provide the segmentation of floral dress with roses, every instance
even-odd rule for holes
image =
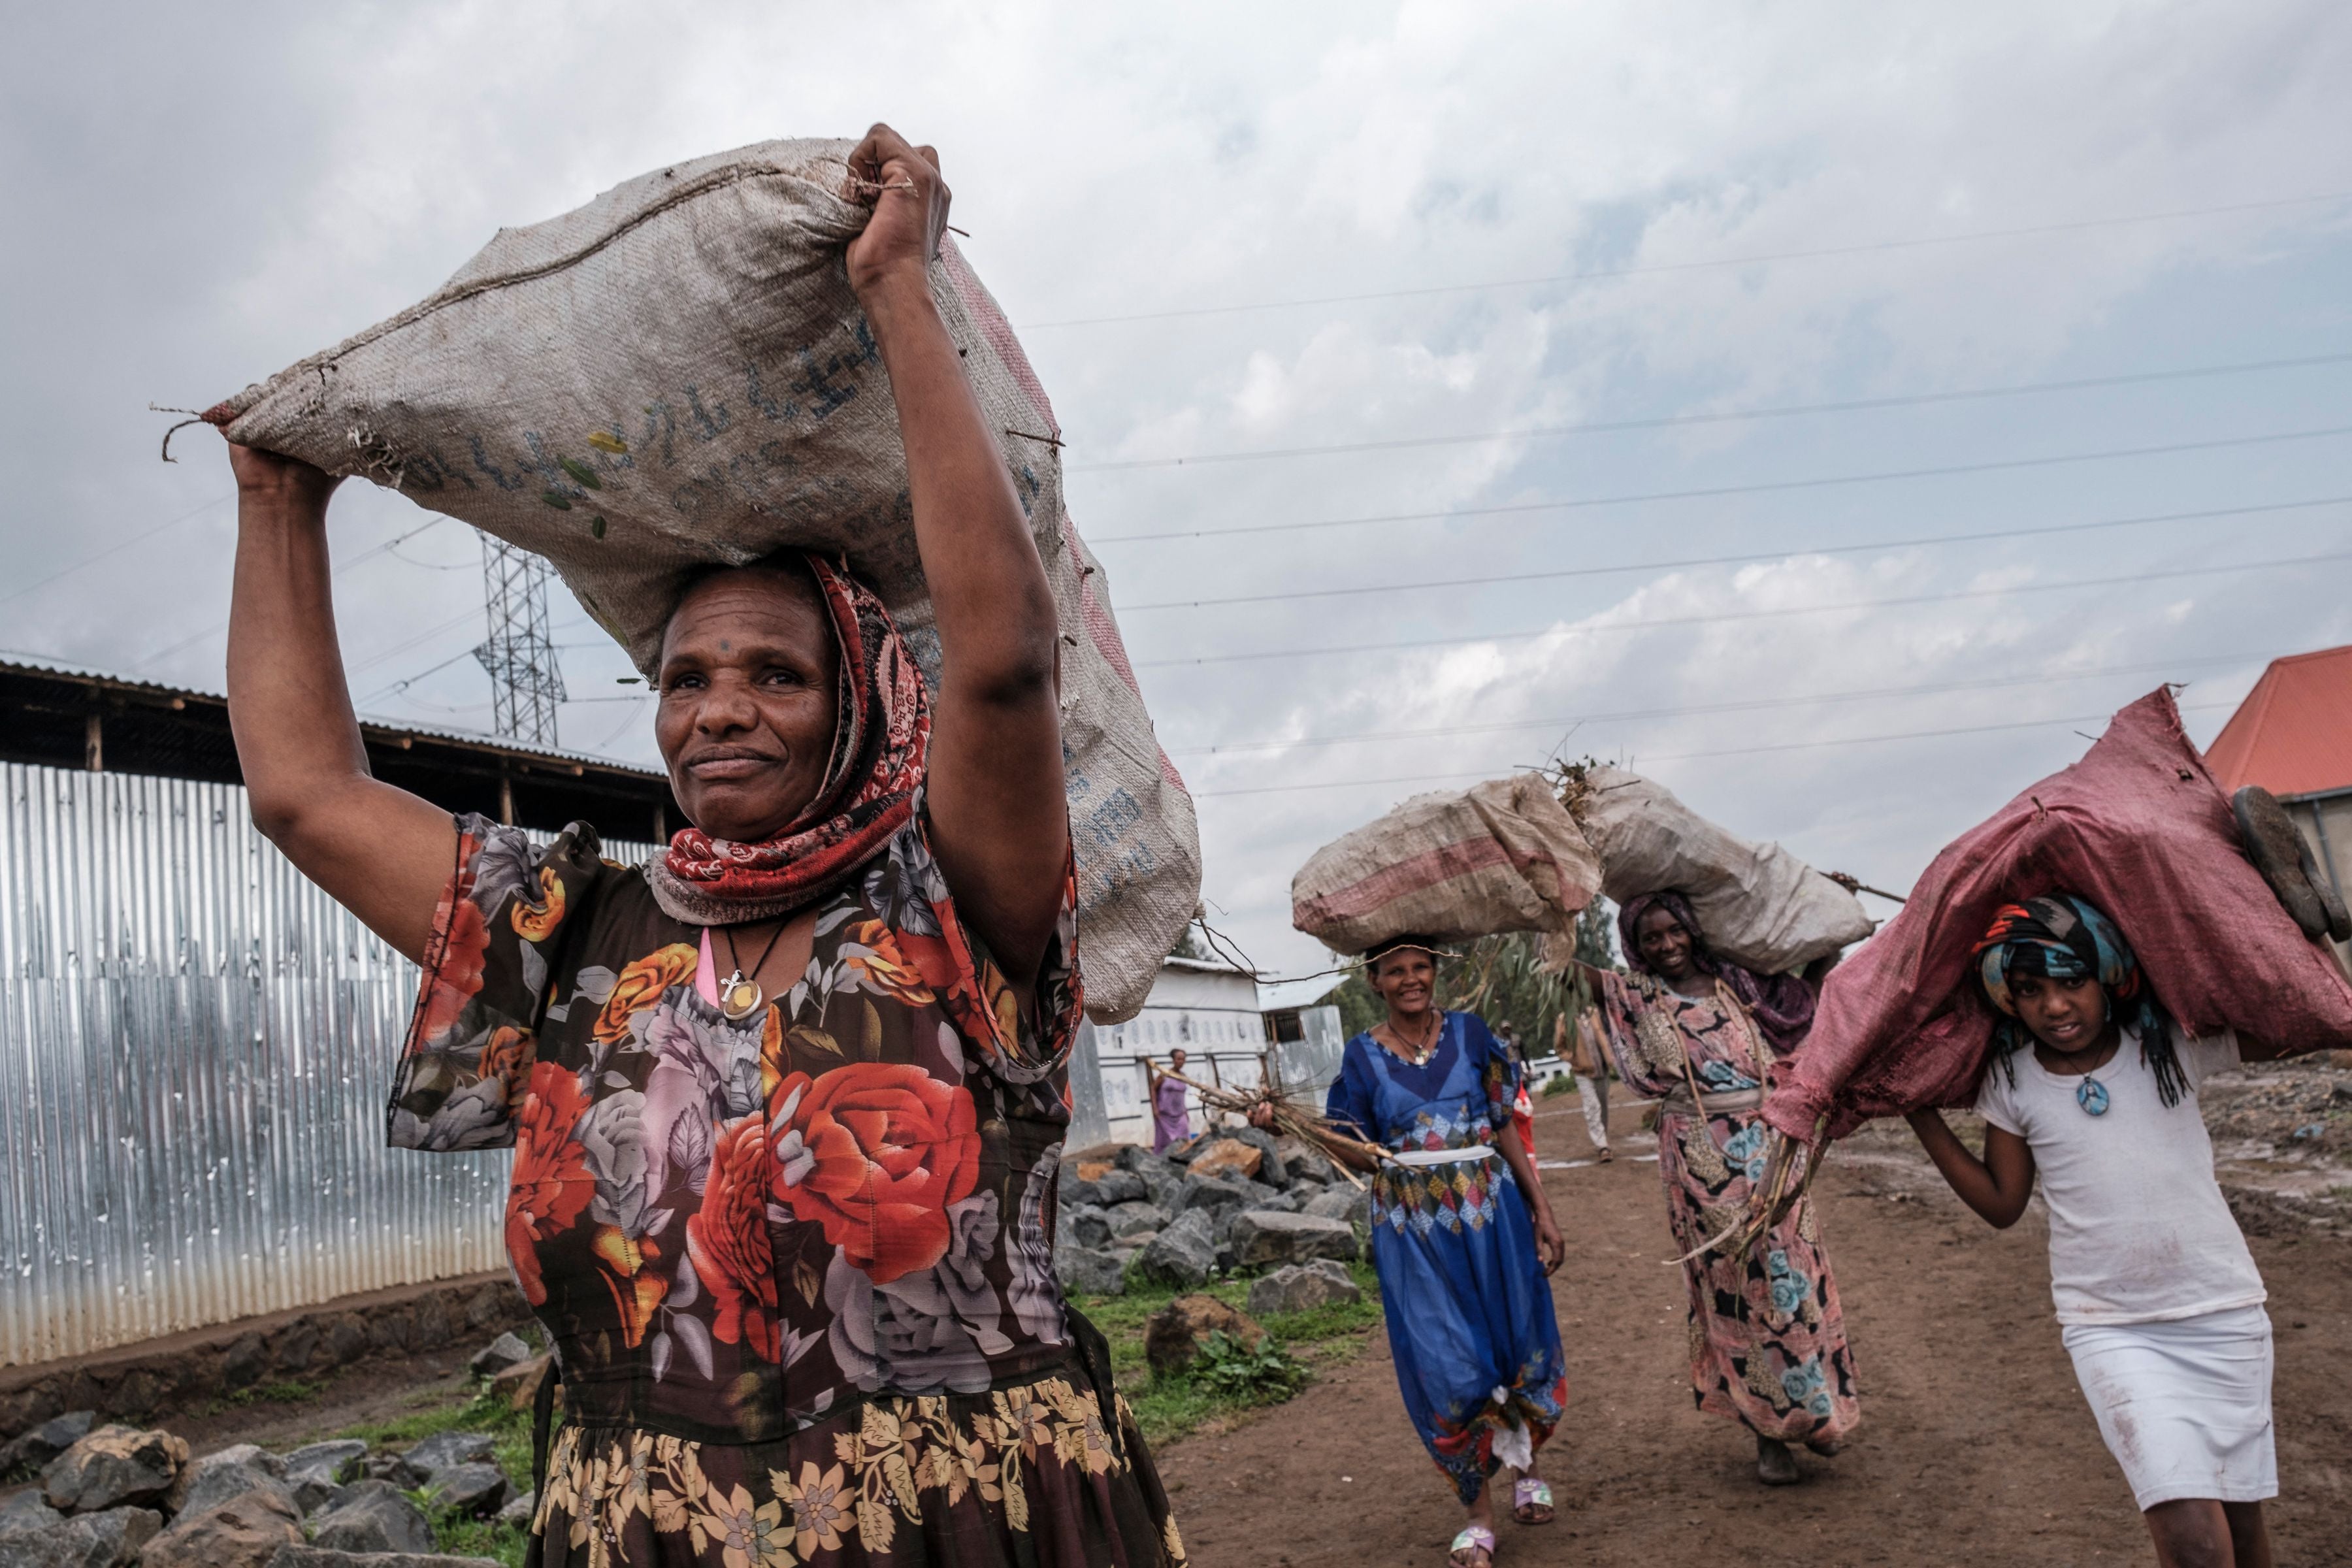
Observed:
[[[1759,1112],[1767,1056],[1753,1021],[1724,988],[1697,998],[1684,996],[1652,974],[1609,974],[1604,978],[1601,1012],[1607,1046],[1621,1078],[1638,1094],[1659,1097],[1659,1163],[1674,1246],[1685,1258],[1690,1375],[1697,1408],[1741,1422],[1760,1436],[1833,1451],[1859,1422],[1858,1391],[1838,1290],[1821,1237],[1816,1205],[1809,1195],[1741,1262],[1716,1251],[1696,1251],[1743,1215],[1767,1163],[1767,1130]],[[1692,1084],[1699,1095],[1730,1097],[1747,1107],[1690,1114]]]
[[[818,913],[813,958],[791,992],[737,1024],[698,987],[705,933],[662,912],[641,872],[602,858],[594,832],[577,823],[541,852],[518,830],[461,817],[457,862],[425,955],[424,986],[388,1110],[393,1145],[428,1151],[515,1149],[504,1230],[515,1276],[555,1346],[566,1409],[533,1521],[532,1563],[790,1568],[801,1563],[1181,1564],[1181,1538],[1131,1416],[1059,1296],[1050,1257],[1068,1055],[1081,1010],[1071,894],[1028,1005],[1014,994],[958,916],[917,814]]]

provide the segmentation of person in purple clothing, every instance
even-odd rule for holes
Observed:
[[[1182,1074],[1186,1061],[1186,1052],[1181,1047],[1171,1051],[1171,1068],[1165,1072],[1147,1058],[1145,1063],[1151,1085],[1154,1127],[1154,1152],[1164,1152],[1171,1145],[1192,1137],[1190,1111],[1187,1107],[1187,1086],[1170,1073]]]

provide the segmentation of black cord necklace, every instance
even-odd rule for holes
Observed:
[[[734,941],[732,927],[723,927],[722,931],[733,973],[720,989],[721,1012],[730,1022],[740,1022],[754,1014],[765,1002],[764,993],[754,978],[747,978],[740,965]],[[755,977],[763,967],[789,921],[780,921],[754,964],[751,975]]]
[[[1433,1008],[1435,1016],[1427,1043],[1418,1044],[1408,1041],[1392,1016],[1387,1022],[1392,1038],[1409,1053],[1405,1059],[1417,1068],[1425,1067],[1433,1055],[1443,1030],[1443,1014]]]

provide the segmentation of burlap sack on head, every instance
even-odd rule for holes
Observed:
[[[1530,773],[1479,784],[1465,792],[1434,792],[1414,796],[1382,817],[1320,848],[1293,878],[1294,926],[1340,952],[1357,953],[1392,937],[1412,933],[1450,941],[1513,931],[1566,931],[1600,887],[1600,865],[1546,779]]]
[[[1601,858],[1605,895],[1619,903],[1647,893],[1676,889],[1690,899],[1710,950],[1761,974],[1791,971],[1870,935],[1874,926],[1853,895],[1776,844],[1757,845],[1731,834],[1687,807],[1662,785],[1621,767],[1597,763],[1583,770],[1581,790],[1571,789],[1571,812]]]
[[[1996,1015],[1983,995],[1971,950],[2004,904],[2061,891],[2084,897],[2108,915],[2135,951],[2142,976],[2184,1031],[2203,1036],[2228,1027],[2295,1051],[2334,1047],[2352,1038],[2352,985],[2327,946],[2305,935],[2245,854],[2229,800],[2184,732],[2170,690],[2160,689],[2121,710],[2080,762],[2033,785],[1943,849],[1913,888],[1901,912],[1826,978],[1811,1032],[1795,1055],[1775,1065],[1763,1118],[1794,1138],[1839,1137],[1870,1118],[1973,1102],[1990,1052]]]
[[[876,343],[848,284],[842,253],[869,212],[843,195],[850,140],[770,142],[650,173],[548,222],[502,232],[440,289],[419,304],[207,411],[230,438],[385,485],[548,558],[588,610],[649,675],[682,579],[709,563],[741,563],[789,544],[837,554],[883,595],[935,690],[940,647],[912,530],[900,434]],[[1197,905],[1200,859],[1192,803],[1156,742],[1110,609],[1106,579],[1065,512],[1057,426],[1043,389],[997,305],[950,241],[931,270],[931,288],[1011,471],[1053,586],[1063,634],[1061,687],[1067,788],[1078,874],[1087,1011],[1106,1023],[1131,1017]]]

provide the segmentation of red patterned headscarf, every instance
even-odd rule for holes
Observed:
[[[836,726],[826,773],[812,802],[777,838],[751,843],[715,839],[692,826],[675,835],[668,851],[648,864],[646,874],[665,912],[689,924],[721,925],[775,918],[807,907],[835,890],[911,821],[925,775],[930,721],[922,677],[882,602],[866,585],[814,554],[803,554],[835,636],[839,667]]]

